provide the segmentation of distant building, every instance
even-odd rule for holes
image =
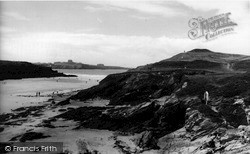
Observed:
[[[73,63],[73,60],[68,60],[68,63]]]
[[[54,62],[54,65],[61,65],[63,63],[59,62]]]
[[[103,64],[97,64],[97,66],[102,67],[106,66]]]

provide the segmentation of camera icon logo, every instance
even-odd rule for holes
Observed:
[[[7,152],[11,151],[11,146],[5,146],[5,151],[9,151]]]

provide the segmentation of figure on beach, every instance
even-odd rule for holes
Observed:
[[[36,97],[40,96],[40,92],[36,92]]]
[[[209,100],[209,95],[208,91],[205,91],[204,95],[204,99],[206,106]]]

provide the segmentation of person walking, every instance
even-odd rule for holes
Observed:
[[[209,100],[209,95],[208,91],[205,91],[204,95],[204,99],[206,106]]]

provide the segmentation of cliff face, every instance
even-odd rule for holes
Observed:
[[[108,76],[100,82],[98,86],[93,87],[89,89],[83,90],[76,95],[71,97],[71,99],[79,99],[83,101],[87,100],[92,98],[99,97],[106,99],[110,99],[110,105],[136,105],[154,98],[158,98],[164,96],[168,96],[175,92],[180,87],[182,82],[186,75],[199,74],[206,74],[210,73],[206,71],[182,70],[175,70],[177,71],[153,72],[129,72],[117,74],[113,74]]]
[[[228,130],[233,129],[238,130],[238,127],[249,124],[250,114],[250,73],[236,74],[219,74],[203,71],[197,71],[184,69],[184,70],[152,72],[130,72],[110,75],[100,82],[97,86],[84,90],[68,99],[83,101],[96,98],[104,98],[110,100],[110,107],[83,107],[70,111],[68,111],[56,117],[74,120],[81,122],[78,128],[83,128],[106,129],[114,131],[119,131],[131,133],[140,133],[141,135],[135,137],[135,143],[144,150],[149,149],[157,149],[167,146],[166,144],[171,142],[177,138],[172,138],[167,142],[160,142],[163,138],[182,130],[185,132],[176,139],[184,140],[189,144],[194,144],[199,149],[204,143],[196,143],[202,139],[215,136],[221,130]],[[226,147],[235,142],[241,142],[240,138],[225,139],[231,136],[226,132],[215,141]],[[207,105],[203,100],[203,94],[206,89],[210,95],[210,100]],[[210,147],[208,146],[206,150],[210,149],[215,150],[218,146]],[[244,147],[248,142],[240,144]],[[196,153],[202,152],[200,148]],[[160,143],[165,146],[160,147]],[[208,143],[208,140],[203,141]],[[118,106],[123,105],[123,107]]]
[[[98,85],[88,89],[80,91],[79,93],[71,97],[70,99],[78,99],[82,101],[98,97],[110,100],[110,105],[135,105],[154,99],[159,98],[163,96],[169,96],[173,94],[177,95],[178,97],[197,96],[202,99],[204,91],[209,91],[209,93],[212,98],[216,98],[221,97],[228,98],[236,96],[246,96],[250,91],[250,77],[249,73],[239,74],[217,74],[205,71],[203,71],[183,69],[183,70],[168,71],[150,72],[129,72],[118,74],[113,74],[108,76],[104,79]]]
[[[26,62],[5,61],[0,61],[0,71],[1,69],[0,76],[0,80],[11,79],[31,78],[46,77],[56,77],[60,76],[64,77],[69,76],[75,76],[73,75],[66,75],[62,73],[57,73],[59,72],[55,71],[48,67],[45,67],[36,65]]]
[[[240,132],[242,127],[248,127],[250,120],[250,73],[245,71],[249,66],[242,64],[235,64],[243,61],[234,61],[233,69],[237,67],[243,68],[244,72],[233,71],[225,71],[221,69],[215,71],[215,68],[225,68],[224,63],[205,61],[209,63],[204,63],[200,60],[193,61],[166,61],[148,65],[156,69],[152,70],[145,66],[124,73],[116,74],[111,74],[101,81],[98,86],[83,90],[62,103],[70,103],[70,100],[79,100],[84,102],[89,99],[100,98],[111,100],[108,107],[83,107],[70,111],[68,111],[58,116],[62,118],[76,120],[80,122],[79,128],[86,128],[105,129],[140,134],[135,138],[134,142],[143,150],[160,148],[160,152],[171,152],[196,153],[218,152],[225,153],[232,151],[236,152],[240,150],[244,152],[250,149],[250,136],[237,133],[233,137],[231,131]],[[203,99],[203,93],[208,90],[210,98],[207,105]],[[191,54],[196,54],[213,53],[213,52],[194,50]],[[189,68],[175,67],[177,66],[193,66]],[[235,143],[239,144],[237,148],[232,147]],[[232,59],[236,55],[232,55],[226,58]],[[245,134],[250,132],[244,129]],[[168,69],[171,64],[173,69]],[[196,65],[201,63],[201,66]]]

